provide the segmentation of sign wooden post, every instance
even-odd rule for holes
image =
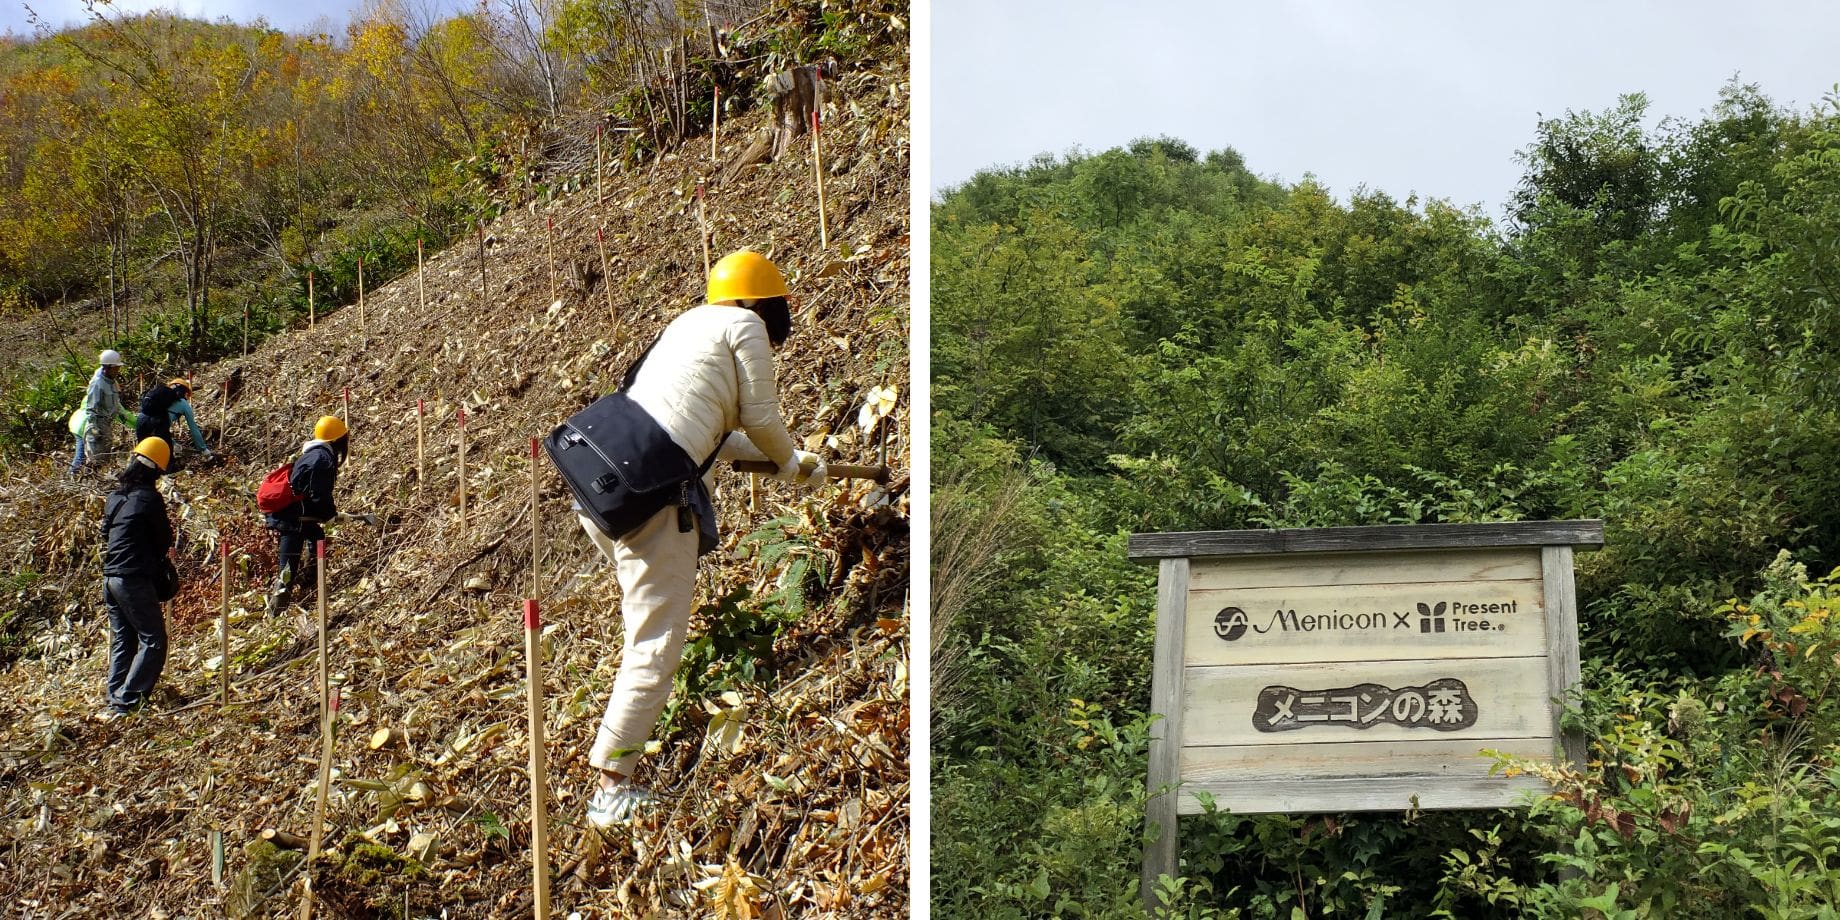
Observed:
[[[466,416],[463,406],[458,409],[458,504],[461,529],[465,529],[467,525],[466,443],[465,427]]]
[[[604,243],[604,228],[597,227],[596,232],[597,246],[603,271],[602,282],[610,314],[610,321],[616,332],[618,327],[618,312],[615,305],[610,267]]]
[[[227,542],[220,545],[220,572],[221,586],[220,609],[220,706],[227,706],[229,701],[230,681],[229,602],[229,581],[230,575],[229,558],[230,548]]]
[[[423,398],[418,398],[416,409],[417,478],[417,492],[422,491],[426,480],[425,463],[425,421],[425,404]]]
[[[1148,831],[1140,888],[1146,912],[1155,910],[1157,878],[1179,874],[1178,816],[1203,812],[1202,795],[1235,814],[1508,808],[1550,789],[1537,777],[1492,775],[1485,748],[1521,758],[1582,762],[1583,739],[1559,727],[1564,700],[1579,684],[1573,550],[1603,545],[1602,521],[1575,521],[1137,534],[1128,543],[1132,560],[1158,562],[1159,572],[1149,771]]]
[[[314,272],[309,270],[307,278],[307,283],[309,306],[309,325],[310,329],[316,327],[316,314],[314,288]]]
[[[533,866],[533,900],[536,920],[548,920],[550,904],[547,831],[545,721],[541,661],[541,627],[538,600],[527,598],[524,602],[525,645],[527,661],[528,717],[530,739],[529,768],[531,782]]]
[[[820,222],[821,248],[828,250],[828,236],[822,162],[820,148],[820,130],[821,120],[818,112],[814,110],[810,115],[812,140],[814,173],[817,187],[818,207]]]

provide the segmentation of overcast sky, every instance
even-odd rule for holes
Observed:
[[[1352,0],[1247,3],[1063,0],[935,0],[933,12],[932,182],[935,190],[961,183],[981,168],[1023,162],[1040,152],[1099,151],[1145,136],[1172,135],[1204,151],[1232,145],[1255,173],[1293,182],[1311,172],[1340,199],[1362,184],[1402,199],[1409,193],[1479,205],[1495,216],[1521,174],[1513,156],[1530,142],[1539,117],[1612,107],[1621,93],[1646,92],[1652,121],[1670,115],[1693,117],[1715,104],[1718,90],[1735,74],[1783,105],[1802,110],[1822,101],[1840,79],[1840,3],[1801,0],[1747,4],[1703,2],[1356,2]]]

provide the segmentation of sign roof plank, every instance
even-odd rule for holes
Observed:
[[[1133,534],[1128,541],[1128,558],[1141,561],[1178,557],[1194,558],[1310,552],[1336,552],[1472,548],[1500,546],[1569,546],[1595,549],[1604,543],[1602,520],[1573,520],[1429,525],[1401,525]]]

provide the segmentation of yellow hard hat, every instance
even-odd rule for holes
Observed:
[[[189,382],[184,378],[175,378],[166,382],[167,386],[174,389],[182,390],[189,396],[191,389]]]
[[[320,418],[314,429],[314,435],[316,439],[324,441],[334,441],[344,436],[349,432],[346,425],[339,417],[327,415]]]
[[[773,263],[758,253],[743,249],[725,256],[713,266],[708,281],[706,301],[711,304],[743,299],[757,299],[788,296],[789,292],[784,277]]]
[[[165,439],[155,436],[142,439],[133,449],[133,453],[146,458],[150,461],[163,473],[167,470],[171,456],[171,448]]]

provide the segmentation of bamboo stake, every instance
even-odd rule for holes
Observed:
[[[225,851],[222,830],[214,828],[209,833],[211,856],[212,883],[216,887],[222,889],[225,866]]]
[[[224,382],[223,391],[224,395],[223,418],[220,427],[220,447],[223,446],[221,442],[227,440],[231,429],[232,417],[232,401],[230,391],[232,385],[228,376]]]
[[[425,465],[425,446],[424,435],[425,425],[424,421],[425,411],[424,399],[418,398],[416,412],[417,474],[417,490],[419,494],[423,489],[426,478]]]
[[[554,223],[553,214],[547,217],[547,225],[545,241],[548,266],[550,294],[553,303],[558,299],[557,288],[557,276],[553,245],[554,229]]]
[[[488,285],[485,223],[483,219],[479,222],[478,231],[480,262],[481,303],[482,309],[489,307],[490,302]]]
[[[311,920],[313,907],[312,865],[320,853],[330,780],[330,772],[334,741],[334,731],[333,720],[339,708],[339,698],[335,696],[330,699],[326,714],[322,721],[322,742],[313,825],[311,831],[308,853],[302,877],[304,886],[301,915],[302,920]]]
[[[540,521],[540,485],[539,442],[538,438],[530,438],[532,548],[532,577],[531,598],[541,597],[541,567],[542,547]]]
[[[713,162],[719,158],[718,152],[720,131],[720,92],[719,87],[712,87],[713,100],[712,105],[712,114],[711,155]]]
[[[426,305],[425,296],[423,240],[418,237],[417,244],[417,270],[418,308],[424,312]]]
[[[246,302],[243,311],[242,346],[242,354],[246,357],[249,352],[249,339],[250,307]]]
[[[525,640],[527,663],[528,709],[530,739],[529,768],[531,780],[534,902],[536,920],[547,920],[550,906],[548,861],[548,820],[546,800],[546,764],[544,734],[543,682],[541,670],[540,617],[538,600],[526,599],[524,603]]]
[[[821,248],[828,251],[828,237],[823,174],[819,137],[820,131],[820,121],[819,114],[815,109],[811,114],[812,142],[814,173],[817,187],[821,240]]]
[[[220,610],[220,706],[227,706],[229,701],[230,684],[229,597],[229,545],[226,541],[220,548],[221,589]]]
[[[600,258],[603,270],[603,285],[610,313],[610,322],[617,333],[618,327],[618,312],[615,306],[610,268],[604,243],[604,228],[597,228],[596,235]]]
[[[343,419],[345,421],[348,431],[352,426],[349,386],[342,387]]]
[[[466,524],[467,495],[466,482],[466,449],[465,426],[466,415],[463,406],[458,411],[458,493],[460,525],[465,530]]]
[[[708,229],[703,182],[696,185],[696,199],[698,211],[699,237],[702,247],[706,285],[711,273],[710,233]]]
[[[597,124],[595,138],[596,175],[597,191],[597,196],[596,200],[597,206],[604,205],[604,169],[603,142],[604,124]]]
[[[310,323],[310,329],[316,327],[316,314],[314,290],[314,273],[311,269],[308,274],[309,317]]]
[[[316,604],[317,614],[318,683],[321,720],[325,721],[328,711],[329,684],[327,643],[326,542],[323,536],[316,544],[317,563],[316,568],[317,590]],[[314,835],[317,839],[317,827]]]
[[[364,258],[360,255],[357,264],[358,304],[360,315],[360,324],[361,328],[367,325],[366,320],[366,307],[364,277]]]

